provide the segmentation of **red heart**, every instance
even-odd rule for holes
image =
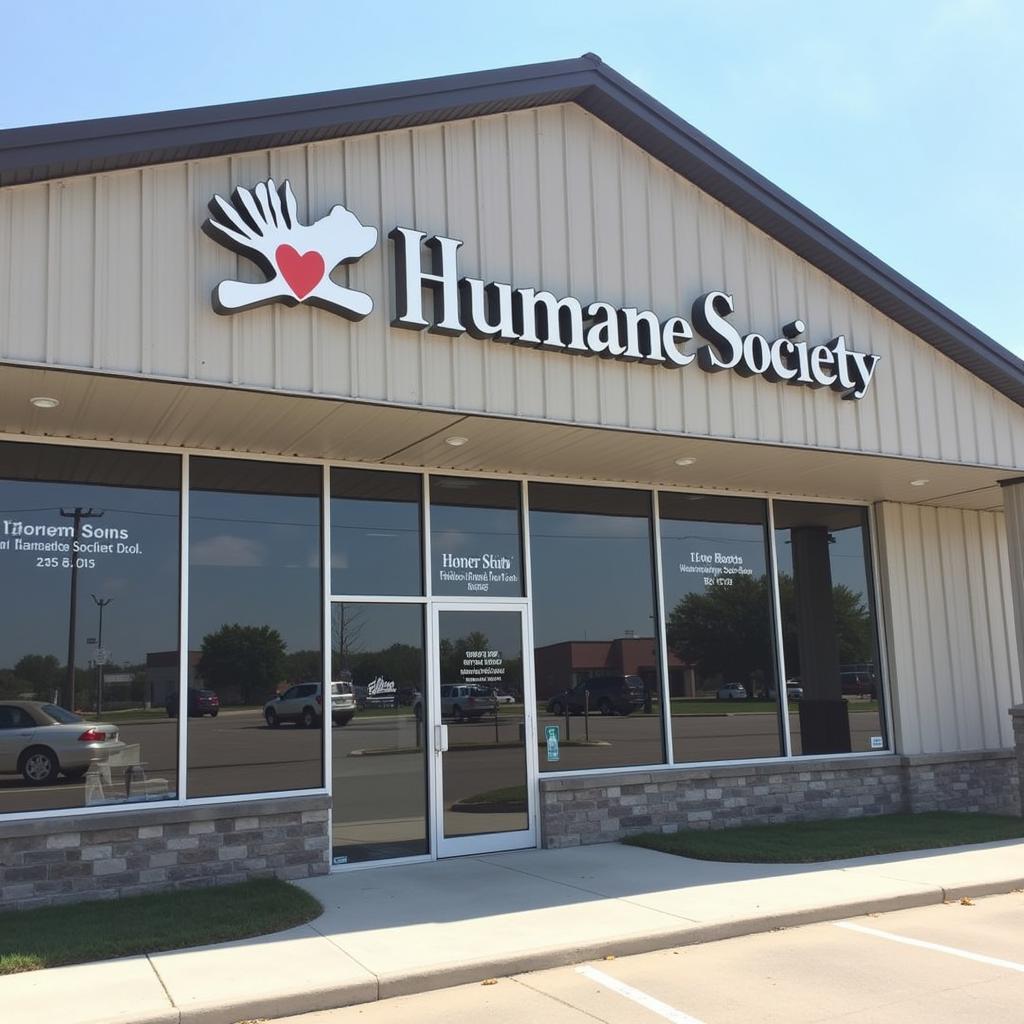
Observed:
[[[276,247],[275,256],[277,264],[288,285],[301,301],[320,283],[325,271],[325,261],[318,251],[310,251],[300,255],[292,245],[283,244]]]

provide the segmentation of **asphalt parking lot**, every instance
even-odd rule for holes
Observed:
[[[482,1019],[494,1024],[539,1020],[549,1024],[641,1024],[666,1020],[681,1024],[824,1024],[843,1022],[862,1024],[1018,1024],[1024,1017],[1024,892],[852,919],[538,972],[495,981],[290,1018],[287,1024],[478,1024]]]

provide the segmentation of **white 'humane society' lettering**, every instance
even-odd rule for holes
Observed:
[[[731,370],[744,377],[761,376],[765,380],[832,390],[850,400],[864,397],[881,357],[849,348],[843,334],[817,346],[798,340],[807,328],[799,318],[785,324],[775,339],[755,332],[743,334],[726,318],[736,310],[732,296],[722,291],[708,291],[693,302],[690,321],[676,314],[662,321],[652,311],[594,301],[585,306],[575,297],[556,298],[552,293],[459,276],[457,260],[462,241],[398,226],[389,234],[395,245],[396,309],[391,325],[451,336],[467,333],[476,338],[557,350],[565,353],[647,363],[680,370],[695,361],[700,369],[710,373]],[[434,297],[432,323],[424,317],[423,291],[430,288]],[[690,352],[681,347],[694,338],[694,329],[708,343]],[[431,271],[423,269],[423,246],[431,253]]]

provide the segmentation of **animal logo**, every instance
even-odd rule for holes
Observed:
[[[250,189],[237,187],[228,201],[215,194],[209,205],[211,215],[201,227],[211,239],[254,262],[267,274],[268,280],[256,283],[228,280],[218,283],[211,296],[215,312],[225,315],[276,302],[292,306],[306,301],[357,322],[373,311],[373,301],[368,294],[336,284],[329,275],[337,266],[358,260],[376,245],[378,234],[376,228],[365,226],[343,205],[335,205],[326,216],[306,226],[299,221],[295,197],[288,179],[279,188],[272,177]]]

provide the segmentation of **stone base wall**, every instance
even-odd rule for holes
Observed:
[[[328,797],[322,795],[197,806],[154,806],[107,813],[0,822],[0,911],[138,894],[151,891],[225,884],[260,877],[298,879],[329,871]]]
[[[1014,750],[913,757],[894,756],[808,761],[797,760],[758,765],[668,769],[575,778],[544,778],[541,782],[541,825],[543,846],[556,848],[613,841],[642,832],[713,828],[930,810],[986,811],[996,813],[1021,814],[1020,791]]]

